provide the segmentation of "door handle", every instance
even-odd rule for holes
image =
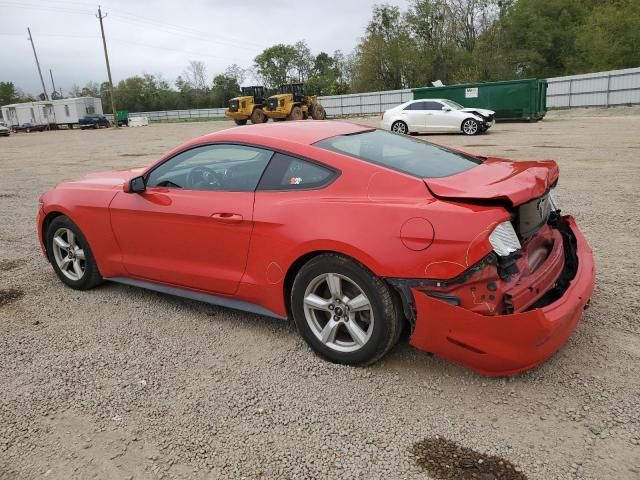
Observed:
[[[239,223],[243,221],[243,216],[239,214],[227,213],[215,213],[210,216],[213,220],[221,223],[225,223],[232,224]]]

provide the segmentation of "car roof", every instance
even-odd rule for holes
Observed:
[[[209,134],[199,138],[199,143],[224,139],[232,139],[236,141],[242,141],[243,137],[247,139],[259,137],[306,145],[310,145],[327,138],[340,135],[351,134],[372,129],[373,127],[343,121],[323,120],[302,120],[298,121],[286,121],[236,127]]]

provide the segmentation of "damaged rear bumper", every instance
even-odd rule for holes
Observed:
[[[561,219],[570,229],[575,239],[575,251],[578,263],[575,275],[561,297],[547,305],[518,313],[499,315],[483,315],[430,296],[415,288],[411,288],[416,312],[416,324],[409,342],[413,346],[470,368],[484,375],[500,376],[518,373],[543,363],[564,345],[582,318],[583,311],[588,305],[595,284],[595,268],[591,249],[571,216],[566,216]]]

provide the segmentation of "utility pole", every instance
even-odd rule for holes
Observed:
[[[28,28],[29,40],[31,43],[36,63],[43,90],[44,95],[46,100],[50,100],[49,99],[41,71],[39,62],[34,44],[30,30],[29,26]]]
[[[57,89],[56,91],[55,83],[53,78],[52,71],[53,70],[49,69],[53,89],[52,92],[55,92],[57,95]]]
[[[111,104],[114,123],[115,127],[118,128],[118,124],[116,110],[114,94],[112,78],[108,55],[106,42],[103,24],[103,19],[108,15],[106,14],[103,16],[101,12],[101,8],[99,5],[97,18],[99,19],[103,43],[106,64],[108,75],[109,87],[111,99]]]

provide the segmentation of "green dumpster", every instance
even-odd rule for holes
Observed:
[[[116,112],[116,117],[118,126],[127,126],[129,125],[128,112],[129,111],[121,110]]]
[[[495,116],[496,120],[521,120],[534,121],[543,118],[546,112],[546,99],[547,81],[543,79],[525,79],[493,82],[460,84],[440,87],[423,87],[413,89],[414,99],[424,99],[443,98],[455,101],[466,107],[473,107],[489,109],[496,112]]]

